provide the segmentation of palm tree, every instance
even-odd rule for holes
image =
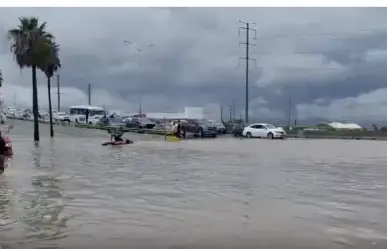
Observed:
[[[19,17],[20,24],[14,29],[10,29],[8,32],[9,39],[11,42],[11,50],[20,69],[27,67],[32,69],[32,89],[33,99],[32,103],[34,120],[34,141],[39,141],[39,125],[38,118],[39,114],[38,105],[38,98],[37,81],[36,70],[45,63],[47,54],[46,52],[50,42],[54,37],[46,31],[46,23],[40,23],[37,17]]]
[[[48,55],[44,64],[40,66],[40,68],[45,74],[47,78],[48,96],[49,108],[50,130],[50,136],[52,137],[54,136],[53,123],[52,113],[51,92],[51,79],[53,76],[55,71],[57,71],[61,65],[60,66],[59,51],[59,45],[52,41],[49,45],[48,49]]]

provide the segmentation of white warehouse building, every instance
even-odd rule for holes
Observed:
[[[220,120],[220,108],[217,108],[213,106],[210,106],[206,107],[186,107],[184,108],[184,112],[172,113],[146,113],[147,118],[162,119],[164,118],[169,119],[203,119]]]
[[[363,128],[359,125],[355,123],[344,123],[334,122],[330,122],[332,123],[328,123],[328,125],[336,129],[340,129],[357,130],[361,129]]]

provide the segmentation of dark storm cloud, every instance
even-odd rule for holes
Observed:
[[[38,16],[48,23],[49,30],[53,32],[61,46],[61,56],[63,67],[60,72],[63,91],[69,91],[66,102],[75,104],[87,100],[84,96],[88,84],[93,84],[94,102],[115,108],[136,109],[140,95],[146,100],[144,104],[149,111],[173,111],[186,105],[197,106],[213,103],[228,106],[235,100],[238,114],[244,107],[244,65],[237,66],[238,56],[243,56],[243,49],[238,53],[238,42],[243,40],[243,31],[238,38],[238,20],[256,21],[259,35],[251,54],[257,59],[257,68],[251,67],[250,73],[251,85],[250,91],[252,115],[261,118],[286,118],[288,97],[292,96],[294,107],[303,115],[315,117],[311,113],[320,112],[322,116],[328,118],[333,109],[330,104],[337,103],[346,98],[363,99],[365,94],[384,87],[387,79],[384,72],[387,65],[387,12],[383,9],[357,8],[336,9],[300,8],[236,8],[97,8],[17,9],[0,9],[0,30],[4,31],[16,25],[18,16]],[[0,57],[0,66],[3,70],[8,92],[30,95],[30,73],[25,70],[21,75],[10,54],[8,44],[3,42]],[[138,51],[122,40],[130,40],[143,51]],[[39,75],[40,81],[44,83],[44,76]],[[28,98],[18,97],[25,100],[24,105],[28,103]],[[361,106],[356,115],[362,111]]]

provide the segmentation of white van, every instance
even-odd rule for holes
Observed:
[[[101,107],[85,105],[81,105],[77,106],[71,106],[70,108],[70,112],[69,117],[71,122],[82,123],[86,123],[86,112],[88,109],[89,113],[88,122],[90,124],[96,124],[106,113],[106,111]]]

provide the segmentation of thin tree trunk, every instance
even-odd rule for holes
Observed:
[[[34,141],[37,142],[40,140],[39,131],[39,118],[38,99],[37,80],[36,69],[36,65],[32,66],[32,90],[33,104],[32,109],[33,107],[34,125]]]
[[[51,95],[51,81],[50,83],[51,78],[49,77],[47,77],[47,81],[48,87],[47,85],[48,90],[48,94],[49,110],[50,127],[50,137],[54,137],[53,121],[52,112]]]

